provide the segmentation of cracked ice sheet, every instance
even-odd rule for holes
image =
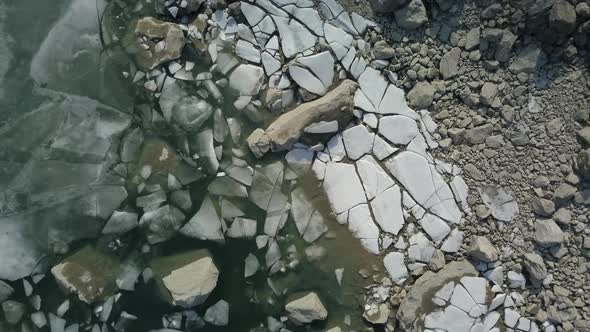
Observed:
[[[355,94],[355,106],[367,112],[382,114],[393,114],[404,115],[412,119],[416,120],[420,119],[420,115],[409,107],[405,98],[404,91],[392,84],[388,84],[384,76],[377,70],[368,66],[358,79],[358,82],[360,87]]]
[[[354,237],[360,240],[361,243],[366,250],[373,254],[380,254],[379,245],[379,235],[380,233],[371,216],[371,213],[367,204],[361,204],[348,211],[348,226]]]
[[[432,164],[425,158],[419,154],[409,151],[405,151],[385,161],[385,166],[398,181],[410,194],[415,201],[430,212],[434,214],[448,222],[455,223],[460,223],[462,215],[456,203],[452,192],[448,185]]]
[[[316,45],[318,38],[307,29],[307,28],[297,21],[284,17],[272,16],[278,28],[281,39],[281,45],[285,57],[290,58],[297,54],[309,49]]]
[[[339,214],[367,201],[361,182],[353,164],[330,162],[326,164],[324,183],[323,181],[323,188],[327,196],[333,211],[337,214]]]

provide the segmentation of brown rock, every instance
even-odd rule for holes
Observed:
[[[263,142],[263,146],[269,143],[271,151],[281,151],[289,149],[293,144],[297,142],[304,133],[305,128],[314,123],[325,121],[325,122],[338,121],[341,127],[348,123],[353,116],[352,111],[354,107],[354,94],[357,88],[357,83],[350,80],[345,80],[336,88],[317,100],[300,105],[293,110],[280,116],[263,133],[257,132],[255,137],[249,137],[248,142],[250,147],[259,146],[259,142]],[[266,153],[261,150],[256,152]]]
[[[126,48],[129,53],[134,54],[137,62],[140,66],[146,69],[152,69],[162,63],[179,58],[186,42],[185,36],[179,25],[158,20],[152,17],[146,17],[137,21],[132,32],[127,37],[125,43]]]

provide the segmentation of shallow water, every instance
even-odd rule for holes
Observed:
[[[167,127],[147,126],[137,105],[156,107],[154,99],[145,95],[142,88],[135,87],[121,73],[129,69],[127,56],[113,39],[113,35],[122,36],[123,27],[135,17],[140,17],[149,13],[148,7],[138,7],[134,1],[116,2],[127,6],[125,10],[111,2],[104,16],[97,15],[95,8],[105,8],[103,1],[57,0],[49,2],[9,0],[0,5],[0,35],[5,42],[0,48],[0,125],[5,127],[0,132],[5,140],[0,146],[0,194],[0,227],[10,227],[19,217],[27,227],[19,253],[33,249],[40,261],[26,262],[40,272],[44,272],[61,258],[87,245],[94,246],[116,260],[138,257],[137,261],[149,267],[150,261],[162,256],[181,255],[188,250],[205,248],[210,250],[220,271],[220,282],[205,304],[195,309],[202,316],[206,308],[223,298],[230,303],[230,323],[226,328],[206,326],[202,331],[245,331],[265,323],[268,316],[278,318],[284,314],[284,303],[290,295],[307,290],[318,292],[329,313],[327,321],[312,325],[312,329],[321,329],[343,323],[344,316],[350,315],[353,328],[362,328],[362,287],[375,282],[359,275],[358,270],[364,269],[376,275],[377,257],[367,253],[347,229],[330,216],[326,199],[318,193],[316,179],[306,178],[297,180],[315,206],[326,218],[329,232],[314,244],[326,248],[326,255],[318,261],[310,261],[305,255],[306,244],[299,235],[291,217],[280,234],[283,238],[279,243],[284,256],[290,246],[295,246],[299,263],[296,267],[270,276],[275,287],[281,294],[274,294],[268,284],[269,275],[262,271],[245,281],[244,275],[244,258],[253,251],[263,263],[265,250],[256,250],[255,240],[229,239],[223,245],[177,236],[161,244],[152,246],[143,257],[139,254],[144,248],[142,234],[137,229],[122,236],[106,236],[94,238],[103,225],[90,223],[85,218],[66,220],[58,219],[78,208],[75,200],[60,201],[62,191],[84,186],[84,194],[92,195],[94,180],[99,179],[113,185],[125,185],[128,193],[126,204],[133,205],[140,181],[136,181],[144,165],[151,165],[152,175],[146,185],[166,186],[166,174],[172,169],[177,169],[182,162],[174,151],[182,148]],[[23,169],[38,164],[39,155],[35,152],[43,140],[46,125],[43,118],[18,120],[26,114],[36,114],[50,104],[52,113],[67,109],[70,117],[80,106],[98,103],[96,108],[113,109],[128,115],[132,126],[143,126],[146,137],[137,163],[129,165],[127,181],[106,179],[101,175],[96,178],[85,178],[91,171],[86,169],[64,173],[31,173],[32,181],[19,182]],[[124,292],[114,311],[125,310],[139,318],[129,331],[144,331],[161,328],[163,315],[179,311],[161,300],[152,282],[145,285],[140,282],[134,292]],[[59,291],[49,273],[35,288],[35,293],[42,297],[42,311],[53,311],[68,297]],[[197,211],[213,177],[203,175],[189,186],[194,207],[185,214],[190,217]],[[73,306],[64,317],[69,322],[90,321],[91,307],[82,304],[73,296],[69,296]],[[240,200],[247,218],[257,219],[260,234],[266,213],[246,200]],[[228,102],[223,109],[225,117],[237,117],[243,121],[242,140],[253,128]],[[71,151],[58,157],[73,163],[79,162],[78,158],[93,158],[79,151]],[[27,302],[21,282],[15,281],[11,283],[17,291],[17,299]],[[338,285],[334,270],[344,268],[342,286]],[[258,162],[263,165],[283,157],[279,155],[265,158]],[[56,216],[57,224],[48,222],[62,207],[65,212]],[[0,250],[12,250],[11,243],[4,241]],[[0,330],[12,331],[13,327],[4,326],[0,315]],[[105,29],[102,36],[97,29],[102,18]],[[161,159],[163,147],[170,152],[167,158]],[[100,43],[114,43],[104,49]],[[57,208],[55,195],[61,203]],[[42,209],[35,208],[36,201]]]

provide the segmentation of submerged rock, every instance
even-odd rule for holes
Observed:
[[[165,300],[172,304],[187,308],[193,307],[204,303],[215,288],[219,277],[219,272],[210,254],[207,250],[197,250],[156,258],[151,264],[152,268],[159,278],[158,283],[161,293]]]
[[[208,308],[204,316],[204,320],[209,323],[213,325],[220,326],[226,326],[229,322],[229,303],[223,300],[221,300],[214,305]]]
[[[186,42],[183,32],[179,25],[172,23],[161,21],[152,17],[146,17],[137,21],[126,42],[126,48],[129,53],[134,54],[139,65],[147,69],[152,69],[162,63],[179,58]]]
[[[341,124],[347,124],[353,116],[352,112],[354,103],[353,97],[357,87],[356,83],[350,80],[345,80],[336,88],[328,93],[323,97],[314,101],[302,104],[293,110],[280,116],[266,129],[263,135],[257,134],[257,140],[248,140],[250,146],[266,146],[268,141],[271,151],[281,151],[289,149],[293,144],[297,142],[304,133],[306,128],[315,123],[322,121],[329,122],[337,120]],[[255,153],[260,154],[264,150],[256,149]],[[258,144],[259,141],[263,141],[263,144]]]
[[[309,292],[303,296],[290,301],[286,304],[285,309],[287,311],[289,319],[296,325],[301,325],[318,320],[325,320],[328,314],[328,313],[317,294],[313,292]]]
[[[65,259],[60,263],[52,268],[51,272],[60,286],[68,292],[76,294],[81,301],[91,304],[103,300],[114,293],[117,288],[116,283],[116,278],[121,264],[113,257],[103,252],[92,246],[87,246]]]

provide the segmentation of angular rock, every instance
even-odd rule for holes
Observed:
[[[467,254],[476,260],[488,263],[495,262],[498,258],[498,254],[496,248],[492,244],[486,237],[480,236],[474,237],[468,250],[467,249]]]
[[[224,326],[228,325],[229,321],[229,303],[224,300],[221,300],[215,304],[207,309],[204,316],[204,320],[209,323],[216,326]]]
[[[126,43],[126,48],[129,53],[134,54],[139,65],[147,69],[152,69],[162,63],[179,58],[186,42],[183,32],[179,25],[158,20],[152,17],[146,17],[137,21],[133,30],[133,34]]]
[[[202,240],[223,241],[224,239],[222,228],[222,221],[209,195],[206,195],[199,210],[180,230],[180,233],[186,236]]]
[[[543,51],[540,46],[532,44],[521,50],[516,58],[508,68],[511,72],[515,74],[524,73],[533,73],[537,69],[542,66],[547,62],[547,57]]]
[[[440,61],[439,70],[444,80],[446,80],[455,77],[459,72],[459,64],[461,52],[461,49],[456,47],[444,55]]]
[[[563,0],[557,0],[550,10],[549,15],[549,26],[552,30],[557,32],[557,33],[566,35],[571,33],[575,30],[576,24],[576,11],[574,6],[567,1]]]
[[[419,82],[407,93],[407,98],[411,106],[412,106],[418,109],[424,109],[430,107],[432,104],[434,99],[434,95],[436,91],[434,87],[430,83],[426,82]]]
[[[289,300],[285,307],[289,319],[296,325],[301,325],[313,322],[319,320],[326,320],[328,313],[317,294],[313,292],[309,292],[303,296],[293,300]]]
[[[559,226],[551,219],[537,219],[534,225],[534,236],[535,240],[540,246],[545,247],[549,247],[560,244],[564,241],[564,236],[563,232]]]
[[[495,218],[502,221],[511,221],[519,212],[518,204],[512,195],[507,192],[502,188],[486,187],[478,188],[478,190],[481,198],[485,205],[490,209],[493,216]]]
[[[217,284],[219,273],[210,253],[206,250],[194,250],[169,256],[157,257],[151,264],[152,269],[159,278],[158,280],[161,292],[164,298],[173,305],[180,306],[184,308],[190,308],[204,303],[215,288]]]
[[[525,269],[528,273],[531,278],[538,283],[543,281],[547,275],[547,269],[544,262],[542,257],[535,253],[526,253],[523,257],[523,265]]]
[[[481,125],[468,130],[466,134],[465,139],[471,144],[480,144],[485,142],[486,138],[490,136],[493,131],[493,126],[490,124],[484,124],[486,125]]]
[[[0,303],[4,302],[5,301],[14,293],[14,289],[9,285],[3,281],[0,280]]]
[[[419,27],[428,22],[428,14],[422,0],[410,0],[409,3],[400,9],[396,10],[394,14],[396,19],[397,24],[401,27],[405,29],[413,30]]]
[[[327,122],[338,121],[341,126],[348,123],[352,117],[352,110],[354,105],[353,96],[358,84],[350,80],[345,80],[336,88],[328,93],[323,97],[314,101],[302,104],[293,110],[280,116],[266,129],[265,133],[255,142],[268,141],[272,151],[281,151],[289,149],[303,134],[306,128],[312,124],[323,121]],[[255,145],[258,143],[253,142],[249,145]]]
[[[532,211],[537,214],[544,217],[548,217],[552,215],[555,211],[555,205],[553,201],[542,198],[540,198],[535,196],[530,199],[531,207]]]
[[[263,84],[266,77],[262,68],[249,64],[242,64],[237,67],[229,76],[230,87],[237,91],[240,95],[245,96],[257,96]]]

